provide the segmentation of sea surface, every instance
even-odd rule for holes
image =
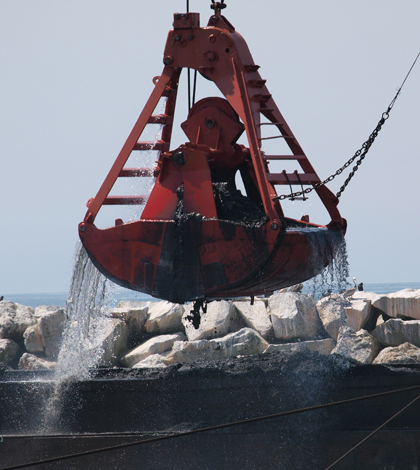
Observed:
[[[35,308],[40,305],[51,305],[65,307],[67,296],[67,292],[61,292],[57,293],[31,293],[9,294],[4,294],[0,293],[0,295],[4,295],[4,299]],[[420,289],[420,282],[406,282],[404,283],[364,283],[364,290],[380,294],[386,294],[396,292],[400,290],[408,288],[415,289]],[[117,306],[119,301],[124,300],[153,301],[159,300],[148,295],[122,288],[115,292],[111,293],[107,305],[112,308]]]
[[[68,294],[67,292],[60,292],[56,293],[36,293],[4,294],[4,300],[8,300],[27,306],[34,308],[40,305],[51,305],[65,307]],[[121,291],[110,294],[107,306],[111,307],[116,307],[121,300],[153,301],[159,300],[148,295],[126,289],[121,289]]]

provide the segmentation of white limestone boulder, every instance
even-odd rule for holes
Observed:
[[[31,326],[26,329],[23,335],[24,340],[24,344],[27,351],[31,353],[44,353],[44,347],[41,334],[40,333],[38,324],[36,324]]]
[[[133,365],[132,369],[137,369],[160,368],[166,368],[167,366],[164,361],[169,351],[161,354],[153,354],[147,357],[141,361]]]
[[[267,339],[273,335],[273,327],[268,310],[264,301],[256,300],[252,306],[249,302],[239,301],[233,302],[241,317],[245,326],[256,330],[263,338]]]
[[[356,290],[350,298],[352,300],[361,300],[370,301],[372,305],[373,306],[380,309],[380,306],[382,306],[382,300],[385,296],[385,294],[377,294],[372,292],[364,291],[360,291]]]
[[[258,333],[250,328],[244,328],[236,332],[231,333],[222,338],[207,340],[204,339],[186,342],[175,342],[172,350],[164,360],[165,364],[182,363],[192,363],[200,359],[211,360],[219,360],[231,357],[253,355],[263,352],[268,346],[267,341]]]
[[[182,316],[184,312],[182,305],[176,304],[166,301],[162,301],[160,302],[156,302],[148,309],[148,318],[145,324],[146,333],[159,334],[164,334],[173,333],[185,330],[182,321]]]
[[[222,337],[239,329],[241,324],[238,311],[232,302],[223,300],[221,301],[216,301],[208,304],[206,313],[201,312],[201,320],[199,328],[195,329],[191,322],[187,318],[193,305],[186,306],[184,315],[182,321],[189,341],[194,341],[202,339],[209,339]]]
[[[20,340],[25,330],[36,322],[34,318],[34,312],[33,308],[9,301],[0,301],[0,339],[12,339],[16,341]]]
[[[39,333],[42,339],[45,355],[50,359],[57,359],[60,349],[62,341],[62,335],[66,319],[66,315],[63,308],[55,306],[38,306],[35,311],[34,317],[36,318]]]
[[[340,327],[348,325],[348,317],[346,313],[346,309],[350,304],[342,295],[334,294],[320,298],[316,305],[320,318],[326,331],[333,339],[337,340]]]
[[[294,343],[274,344],[270,344],[264,352],[264,353],[281,352],[296,352],[301,351],[305,349],[312,351],[317,352],[322,355],[329,355],[336,346],[336,341],[330,337],[325,339],[308,341],[303,341]]]
[[[361,329],[366,329],[366,326],[371,322],[371,318],[373,314],[372,304],[370,300],[366,299],[351,299],[350,306],[344,307],[346,315],[348,320],[348,324],[353,330],[357,331]]]
[[[0,363],[9,364],[16,359],[19,355],[20,349],[17,343],[10,339],[0,339]]]
[[[379,342],[365,330],[360,330],[356,332],[348,326],[340,327],[336,348],[333,349],[332,353],[348,359],[354,360],[363,364],[371,364],[378,354],[380,347]]]
[[[383,346],[398,346],[406,342],[408,342],[420,348],[420,320],[414,320],[404,321],[400,319],[396,319],[392,318],[384,323],[378,325],[372,333],[372,334]]]
[[[358,291],[352,296],[352,300],[361,299],[370,300],[373,307],[378,309],[387,315],[394,318],[411,318],[420,320],[420,290],[412,289],[405,289],[395,293],[385,294],[381,294],[381,295],[368,292]]]
[[[146,321],[148,317],[148,313],[149,307],[145,305],[141,307],[137,306],[137,307],[130,306],[114,308],[110,313],[113,318],[118,318],[125,322],[128,328],[128,345],[134,345],[139,343],[144,333],[144,329]]]
[[[109,367],[117,365],[121,355],[125,353],[127,349],[128,327],[123,321],[117,318],[110,318],[106,325],[98,335],[92,348],[101,348],[102,353],[98,363],[99,367]]]
[[[384,312],[389,316],[395,318],[411,318],[416,320],[420,320],[420,290],[410,289],[405,289],[394,293],[388,294],[382,297],[380,301],[375,306]]]
[[[375,359],[372,363],[379,364],[379,363],[386,364],[420,364],[420,348],[417,347],[407,342],[395,347],[388,347],[382,350]]]
[[[125,367],[132,367],[149,356],[153,355],[160,354],[171,349],[175,341],[186,341],[186,336],[181,331],[175,334],[161,335],[152,338],[132,350],[123,356],[120,361]]]
[[[385,324],[385,321],[383,317],[383,315],[379,315],[376,321],[376,323],[375,328],[383,324],[384,322]]]
[[[20,359],[18,368],[21,370],[55,370],[58,366],[56,362],[45,359],[29,353],[24,353]]]
[[[284,293],[277,293],[271,296],[268,303],[275,337],[284,341],[313,340],[325,332],[312,296],[293,292],[288,292]]]

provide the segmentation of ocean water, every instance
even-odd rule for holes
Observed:
[[[34,308],[40,305],[51,305],[65,307],[68,294],[67,292],[61,292],[57,293],[32,293],[10,294],[11,295],[4,294],[4,300],[8,300],[27,306]],[[149,301],[158,300],[148,295],[126,289],[121,288],[120,291],[112,294],[108,303],[108,307],[116,307],[121,300],[126,300]]]
[[[53,305],[62,307],[66,306],[67,292],[60,292],[58,293],[32,293],[10,294],[0,294],[4,295],[4,299],[35,308],[40,305]],[[420,289],[420,282],[406,282],[404,283],[364,283],[364,290],[380,294],[386,294],[396,292],[400,290],[408,288],[415,289]],[[117,292],[112,293],[109,304],[110,307],[116,307],[121,300],[154,301],[160,300],[142,293],[133,291],[127,289],[119,288]]]

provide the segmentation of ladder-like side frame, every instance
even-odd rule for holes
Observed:
[[[199,13],[174,14],[174,29],[169,32],[164,54],[164,68],[151,95],[121,151],[96,196],[88,202],[88,209],[84,222],[93,223],[102,204],[144,203],[144,197],[108,196],[118,176],[144,176],[140,169],[123,169],[133,150],[144,150],[149,149],[160,150],[159,163],[162,159],[164,153],[169,151],[179,78],[182,68],[195,69],[214,82],[244,123],[257,183],[264,208],[273,228],[280,226],[278,219],[283,216],[279,202],[273,201],[277,195],[274,184],[307,184],[316,185],[321,181],[277,107],[258,71],[259,67],[255,64],[245,41],[227,20],[216,10],[205,29],[199,27]],[[261,114],[279,130],[293,154],[265,156],[261,150],[261,144],[264,139],[261,135]],[[337,208],[337,201],[334,194],[324,184],[315,190],[330,215],[334,228],[345,228],[345,223]],[[302,173],[269,173],[268,160],[296,160],[302,169]],[[162,140],[154,144],[138,141],[147,123],[163,123]],[[152,114],[162,96],[168,97],[164,116],[152,116]]]

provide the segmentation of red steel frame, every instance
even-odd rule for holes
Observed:
[[[168,97],[165,113],[160,122],[165,124],[161,146],[153,147],[164,152],[169,151],[169,147],[179,78],[182,68],[196,69],[215,83],[244,123],[259,189],[266,214],[275,224],[284,214],[272,200],[277,194],[274,188],[274,184],[318,184],[320,180],[301,147],[281,114],[258,71],[259,66],[255,65],[246,43],[229,22],[216,10],[210,20],[207,28],[199,28],[199,13],[174,14],[174,29],[169,32],[164,54],[165,66],[150,97],[119,154],[103,184],[94,199],[90,203],[84,222],[93,223],[101,206],[107,203],[106,199],[118,176],[128,176],[123,167],[133,150],[141,150],[141,145],[138,141],[146,125],[153,121],[152,114],[162,96]],[[261,114],[265,116],[280,132],[291,150],[293,155],[278,155],[268,156],[261,153]],[[324,184],[316,190],[337,228],[345,228],[345,223],[339,213],[335,196]],[[301,174],[270,173],[265,162],[270,160],[297,160],[303,171]]]
[[[93,224],[100,207],[108,204],[141,204],[145,202],[144,196],[108,196],[118,177],[154,175],[158,177],[155,188],[139,222],[144,223],[152,230],[154,221],[169,222],[173,213],[162,201],[173,200],[173,188],[183,182],[186,186],[188,178],[197,178],[200,173],[203,185],[200,190],[191,196],[191,211],[199,212],[201,207],[209,219],[215,216],[208,189],[211,179],[206,158],[212,150],[192,143],[182,147],[189,162],[181,176],[164,176],[162,172],[173,153],[169,152],[178,86],[181,69],[187,68],[196,70],[215,83],[244,124],[252,163],[252,174],[260,195],[265,212],[269,220],[263,229],[268,252],[263,261],[254,263],[251,272],[259,269],[261,281],[261,265],[273,263],[273,250],[285,236],[280,234],[284,215],[280,204],[276,199],[275,185],[315,185],[321,182],[319,178],[279,110],[260,75],[245,41],[217,8],[205,28],[199,27],[199,13],[174,14],[174,29],[169,32],[164,53],[164,68],[162,74],[154,79],[155,87],[128,138],[96,196],[88,201],[88,210],[84,220],[79,227],[81,238],[93,261],[109,277],[128,287],[161,296],[159,292],[153,289],[153,281],[147,288],[142,283],[136,284],[133,265],[128,275],[120,265],[112,274],[113,267],[107,264],[105,250],[112,251],[113,247],[107,241],[112,239],[114,244],[122,243],[123,234],[116,236],[117,231],[100,234]],[[307,260],[311,250],[304,248],[294,254],[298,259],[293,269],[288,261],[280,261],[294,274],[277,282],[273,279],[260,287],[245,273],[220,288],[220,293],[213,286],[209,291],[204,287],[196,297],[209,295],[217,298],[234,294],[235,290],[229,292],[229,287],[234,284],[238,286],[235,292],[248,293],[260,293],[267,289],[272,290],[312,276],[317,269],[309,268]],[[292,153],[288,155],[265,155],[261,150],[261,127],[264,123],[270,125],[280,133],[272,138],[284,138]],[[332,218],[328,228],[345,232],[346,222],[339,213],[335,196],[324,184],[315,190]],[[160,150],[157,168],[149,169],[124,167],[133,150]],[[270,173],[268,163],[272,160],[293,160],[299,163],[302,172],[286,173]],[[146,125],[152,123],[163,124],[162,139],[155,143],[138,141]],[[161,97],[167,97],[165,113],[161,115],[152,115]],[[160,254],[156,254],[150,263],[154,268],[146,268],[155,275]],[[132,238],[142,237],[140,229],[126,228]],[[116,262],[118,250],[112,255],[114,265],[128,263],[127,259]],[[168,179],[173,178],[173,184],[162,186]],[[273,272],[268,277],[275,277],[274,271],[280,267],[272,265]],[[163,232],[159,235],[162,248],[164,236]],[[201,245],[201,241],[196,241],[197,251]],[[117,218],[116,228],[123,222]],[[261,123],[261,116],[269,122]],[[98,243],[103,243],[103,248],[97,248]],[[207,233],[216,233],[214,227]],[[208,220],[203,226],[211,227]],[[318,227],[307,222],[307,226]],[[299,240],[298,246],[305,244]]]

